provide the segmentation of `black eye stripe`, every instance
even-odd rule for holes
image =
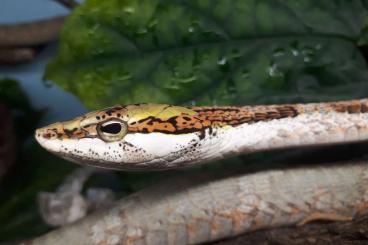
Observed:
[[[122,128],[121,124],[119,123],[112,123],[105,125],[101,125],[100,130],[103,132],[111,134],[117,134],[121,132]]]

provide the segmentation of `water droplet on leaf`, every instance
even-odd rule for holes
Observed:
[[[295,42],[292,42],[290,46],[291,46],[291,51],[294,56],[298,56],[300,52],[299,49],[299,43],[297,41],[293,41]]]
[[[147,28],[151,30],[152,29],[157,25],[158,21],[156,18],[152,18],[154,19],[151,19],[147,25]]]
[[[218,65],[226,65],[227,61],[226,57],[221,57],[217,62]]]
[[[232,49],[230,57],[231,58],[235,60],[238,60],[241,56],[241,54],[239,50],[237,49]]]
[[[143,27],[141,28],[139,28],[135,34],[138,38],[139,37],[146,35],[148,32],[147,28]]]
[[[268,69],[268,73],[269,77],[283,77],[284,75],[282,71],[280,71],[277,65],[278,64],[273,63]]]
[[[126,6],[128,7],[124,7],[123,10],[125,13],[132,14],[135,12],[135,8],[131,6]]]
[[[246,79],[250,77],[250,73],[248,69],[244,69],[243,71],[242,69],[241,76],[242,78]]]
[[[192,75],[192,76],[180,78],[179,77],[178,82],[183,83],[192,83],[196,81],[196,76]]]
[[[285,55],[285,49],[283,48],[278,48],[273,51],[273,56],[275,57],[279,57]]]
[[[315,50],[319,50],[322,49],[322,44],[316,44],[315,46]]]
[[[220,68],[221,72],[226,73],[229,69],[230,66],[226,57],[220,57],[222,58],[218,59],[217,63]]]

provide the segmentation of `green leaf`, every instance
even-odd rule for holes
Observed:
[[[63,28],[58,56],[48,64],[45,77],[54,81],[63,88],[75,94],[90,108],[98,108],[120,103],[124,104],[142,102],[214,104],[267,103],[277,101],[290,101],[336,99],[367,96],[368,92],[366,88],[368,79],[367,64],[357,46],[359,39],[364,44],[364,33],[362,34],[368,16],[365,2],[356,0],[352,1],[282,1],[274,0],[262,1],[254,0],[214,1],[206,0],[176,1],[154,0],[149,1],[135,0],[112,0],[108,1],[88,0],[74,11]]]

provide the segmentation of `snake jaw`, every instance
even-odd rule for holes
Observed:
[[[144,166],[148,168],[160,165],[160,168],[165,168],[173,162],[177,161],[178,155],[174,152],[181,151],[190,145],[188,140],[198,139],[198,131],[202,132],[207,125],[200,123],[200,119],[195,116],[196,112],[190,109],[183,107],[155,104],[135,104],[137,105],[120,106],[116,106],[88,113],[72,120],[59,123],[55,123],[35,131],[35,137],[41,146],[50,152],[77,163],[105,167],[108,165],[118,169],[127,169]],[[126,132],[123,138],[117,138],[111,141],[105,140],[101,135],[102,126],[111,121],[120,121],[126,124]]]
[[[36,130],[35,137],[39,144],[48,151],[65,159],[83,165],[89,165],[103,168],[127,170],[152,169],[167,169],[177,166],[177,162],[183,155],[188,155],[187,149],[195,143],[198,139],[198,135],[194,133],[182,135],[172,135],[160,133],[143,134],[137,133],[128,134],[123,140],[114,142],[105,142],[97,137],[77,138],[71,138],[59,137],[55,135],[55,128],[63,130],[62,124],[58,123]]]
[[[49,135],[49,133],[44,131],[43,129],[37,129],[35,133],[35,138],[38,143],[44,148],[51,152],[55,152],[55,153],[59,151],[59,144],[57,144],[58,139],[55,139],[44,137]]]

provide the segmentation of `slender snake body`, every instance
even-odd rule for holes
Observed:
[[[183,178],[169,181],[122,199],[112,209],[90,216],[74,225],[60,229],[34,240],[29,244],[194,244],[212,241],[254,230],[289,225],[304,224],[314,220],[350,220],[354,217],[368,212],[368,164],[364,161],[333,166],[315,166],[250,173],[241,171],[234,175],[213,176],[201,175],[197,178]],[[157,170],[190,166],[244,153],[290,147],[336,144],[368,141],[368,99],[327,103],[241,107],[186,107],[146,104],[113,107],[90,113],[66,122],[53,124],[36,131],[36,140],[49,151],[83,165],[90,165],[106,168],[126,170]]]
[[[43,147],[52,152],[72,161],[82,164],[114,169],[129,170],[157,170],[184,167],[200,164],[230,156],[264,150],[292,147],[348,143],[368,140],[368,99],[326,103],[231,107],[183,107],[166,105],[142,104],[123,106],[117,106],[93,112],[66,122],[53,124],[36,131],[36,138]]]

